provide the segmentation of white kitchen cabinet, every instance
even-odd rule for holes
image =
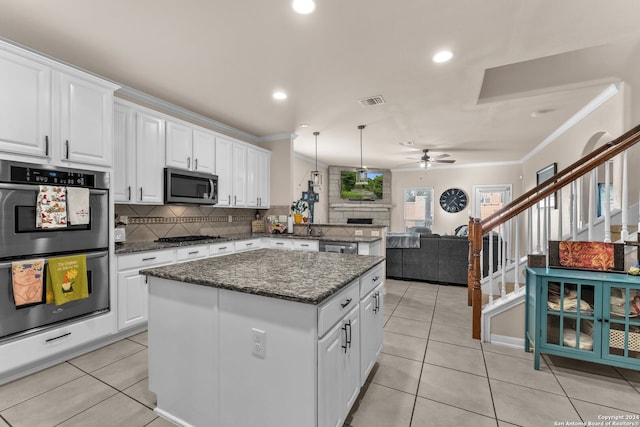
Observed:
[[[136,116],[136,188],[135,200],[140,203],[157,204],[163,204],[164,197],[163,193],[164,189],[163,168],[165,161],[164,153],[165,131],[165,120],[161,117],[148,112],[137,111]]]
[[[114,172],[112,182],[115,203],[130,203],[136,201],[136,159],[135,130],[135,112],[133,108],[116,102],[114,106],[114,131],[113,135],[114,145]]]
[[[317,252],[319,251],[319,241],[317,240],[304,240],[294,239],[293,242],[293,249],[306,251]]]
[[[113,89],[108,89],[78,77],[62,73],[55,73],[58,79],[60,110],[60,134],[61,150],[60,157],[64,161],[105,166],[111,166],[113,145],[112,139],[114,102],[113,97]]]
[[[220,256],[229,254],[233,253],[235,249],[234,242],[225,242],[223,243],[217,243],[209,245],[209,254],[211,257],[216,256]]]
[[[240,252],[259,249],[262,248],[261,239],[250,239],[248,240],[243,240],[234,242],[234,252]]]
[[[238,143],[232,145],[232,162],[233,166],[232,175],[232,206],[237,207],[242,207],[246,206],[246,193],[247,171],[247,147]]]
[[[215,173],[215,145],[216,135],[213,133],[204,129],[193,129],[193,156],[195,160],[193,170],[201,172],[211,173]]]
[[[318,427],[329,427],[342,426],[348,413],[357,397],[361,386],[360,375],[360,322],[358,292],[356,288],[355,295],[348,291],[342,292],[336,298],[340,305],[334,308],[343,310],[350,309],[318,342]],[[357,288],[357,283],[348,286]],[[336,311],[333,307],[328,311]],[[320,308],[320,313],[324,309]]]
[[[118,271],[117,278],[117,302],[118,330],[126,329],[146,323],[148,319],[148,290],[147,277],[139,274],[139,270],[150,267],[165,265],[174,262],[175,258],[173,249],[168,250],[122,255],[117,256]]]
[[[176,261],[181,262],[204,258],[209,256],[209,245],[188,245],[190,246],[180,247],[176,249]]]
[[[385,275],[384,265],[380,264],[360,277],[360,318],[361,322],[360,347],[360,371],[361,385],[364,385],[382,349],[383,341],[383,332],[384,320],[383,311],[384,303],[385,285],[384,281]]]
[[[169,120],[166,123],[166,166],[188,170],[212,173],[214,172],[215,140],[215,134],[202,130],[185,122],[180,122]]]
[[[32,162],[34,157],[58,164],[69,166],[69,162],[112,167],[112,137],[113,93],[118,86],[49,59],[0,41],[0,138],[0,150],[17,155],[28,156],[24,159]]]
[[[268,208],[270,203],[269,194],[270,158],[270,153],[265,151],[248,147],[246,157],[246,203],[247,207],[264,208]]]
[[[365,383],[382,349],[383,341],[383,334],[384,318],[383,314],[384,292],[384,283],[383,282],[363,298],[360,303],[361,332],[361,364],[360,362],[361,371],[360,376],[362,386]]]
[[[232,141],[221,137],[217,137],[215,143],[215,172],[218,177],[218,207],[231,206],[232,204],[232,196],[233,186],[232,182],[233,178],[233,165],[232,161],[233,153],[232,149],[233,145]]]
[[[286,249],[290,250],[293,249],[293,243],[292,239],[286,238],[270,238],[269,241],[269,245],[271,248],[280,249]]]
[[[51,126],[51,68],[42,64],[13,53],[0,50],[0,106],[0,150],[11,153],[15,153],[44,158],[50,156]]]
[[[126,101],[116,100],[114,108],[114,177],[113,182],[115,203],[156,204],[163,204],[164,196],[163,168],[164,164],[164,119],[153,112]]]

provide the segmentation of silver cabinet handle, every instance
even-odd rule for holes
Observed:
[[[375,282],[380,279],[380,276],[376,276],[373,278],[373,282]]]
[[[144,188],[140,187],[140,201],[142,201],[143,197],[143,189]]]
[[[210,189],[210,199],[214,199],[215,196],[214,185],[213,179],[209,179]],[[196,161],[196,166],[197,164],[197,159]]]
[[[154,260],[158,257],[153,256],[155,257],[151,257],[143,258],[142,260],[143,262],[148,261]]]
[[[228,199],[229,206],[231,203],[231,197],[229,194]]]
[[[246,246],[251,246],[255,243],[252,242],[250,243],[246,243]]]
[[[234,205],[237,204],[237,198],[234,194]]]
[[[128,200],[131,201],[131,186],[128,186]]]
[[[188,157],[187,160],[187,168],[190,168],[191,166],[191,157]]]
[[[194,255],[199,253],[199,251],[192,251],[188,252],[188,255]]]
[[[196,157],[194,161],[195,165],[195,170],[198,170],[198,160]]]
[[[48,135],[46,136],[45,137],[45,156],[48,156],[49,154],[49,139]]]
[[[344,308],[349,305],[352,301],[352,298],[348,298],[342,305],[341,303],[341,307]]]
[[[225,250],[229,247],[224,246],[226,247],[220,247],[218,248],[219,252],[221,250]]]
[[[65,157],[68,161],[69,157],[69,140],[67,140],[65,141],[66,149],[66,157]]]

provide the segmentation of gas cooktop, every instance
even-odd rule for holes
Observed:
[[[205,240],[209,240],[218,239],[221,237],[219,236],[195,235],[190,235],[186,236],[182,236],[164,237],[155,240],[155,242],[168,243],[176,243],[196,241]]]

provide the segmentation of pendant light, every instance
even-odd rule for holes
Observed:
[[[321,186],[322,182],[322,173],[319,171],[318,166],[317,143],[319,132],[315,131],[317,132],[312,132],[315,137],[315,170],[310,172],[311,181],[313,182],[314,186],[314,188],[318,188]]]
[[[358,128],[360,131],[360,160],[361,160],[359,169],[356,169],[356,180],[355,185],[368,185],[367,170],[363,165],[362,156],[363,151],[362,146],[362,131],[367,126],[363,125],[359,125]]]

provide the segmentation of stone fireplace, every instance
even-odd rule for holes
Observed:
[[[349,219],[366,219],[371,218],[373,225],[390,227],[391,195],[391,171],[387,169],[379,169],[375,171],[383,173],[383,197],[381,200],[369,201],[355,201],[341,198],[340,193],[340,179],[342,170],[355,170],[355,167],[333,166],[329,166],[329,185],[328,189],[329,207],[329,224],[347,224]]]

